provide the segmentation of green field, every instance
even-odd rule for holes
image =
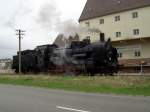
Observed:
[[[41,87],[55,89],[59,89],[73,91],[77,91],[95,93],[99,93],[116,94],[135,95],[150,96],[150,76],[117,76],[111,77],[97,76],[93,77],[83,76],[78,77],[68,76],[56,76],[38,75],[0,75],[0,84],[6,84],[19,85],[28,86]]]

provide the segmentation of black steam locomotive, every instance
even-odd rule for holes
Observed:
[[[44,72],[47,73],[60,73],[71,72],[77,74],[88,74],[92,75],[97,74],[105,74],[112,75],[112,74],[117,72],[118,63],[117,54],[117,50],[111,44],[110,39],[106,40],[105,42],[105,37],[103,33],[101,33],[100,36],[100,40],[99,42],[91,43],[89,38],[85,39],[82,41],[74,41],[69,45],[65,48],[60,48],[56,45],[49,45],[39,46],[33,50],[30,50],[22,51],[22,72],[27,73],[31,72],[38,73]],[[15,69],[17,73],[18,71],[18,55],[13,57],[13,69]]]

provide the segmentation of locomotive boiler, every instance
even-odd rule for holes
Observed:
[[[117,49],[112,46],[111,43],[110,39],[109,38],[106,42],[105,40],[105,37],[103,33],[101,33],[100,36],[100,41],[98,42],[92,43],[91,44],[90,39],[86,39],[82,41],[74,42],[73,41],[69,48],[66,49],[66,53],[67,57],[69,60],[70,61],[69,64],[71,63],[72,64],[75,69],[76,67],[76,72],[83,73],[92,74],[92,75],[100,73],[101,74],[108,74],[110,75],[117,72],[118,61],[117,56]]]

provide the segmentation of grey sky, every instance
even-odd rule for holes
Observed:
[[[68,29],[70,28],[66,28],[66,23],[71,24],[71,27],[73,24],[76,25],[78,21],[78,19],[82,11],[85,4],[86,0],[0,0],[0,30],[0,58],[12,58],[12,56],[16,54],[18,47],[18,40],[15,34],[15,29],[22,28],[20,29],[26,30],[26,35],[25,35],[23,40],[22,41],[22,49],[33,49],[35,46],[45,44],[51,44],[54,40],[57,34],[60,32],[67,31],[64,29]]]

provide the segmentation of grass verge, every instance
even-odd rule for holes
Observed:
[[[97,77],[99,76],[91,77],[86,77],[80,76],[82,77],[57,76],[35,75],[0,75],[0,84],[5,84],[20,85],[37,87],[41,87],[54,89],[58,89],[76,91],[86,92],[95,93],[100,93],[115,94],[134,95],[150,96],[150,77],[148,76],[123,76],[105,77]]]

